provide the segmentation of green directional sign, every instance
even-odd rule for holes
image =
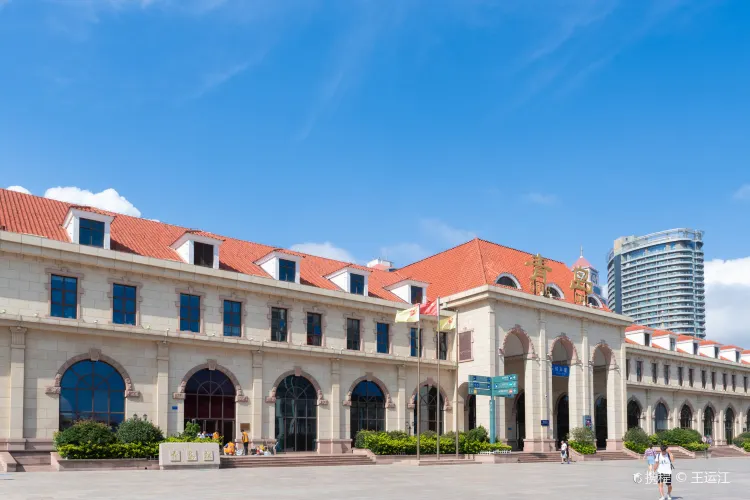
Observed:
[[[470,388],[469,393],[476,395],[491,396],[493,395],[493,392],[489,389],[478,389],[474,388],[476,389],[471,389]]]
[[[493,391],[495,391],[518,388],[518,384],[517,381],[513,381],[509,382],[493,382],[492,387]]]

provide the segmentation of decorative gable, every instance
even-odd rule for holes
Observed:
[[[208,236],[204,233],[196,231],[187,231],[170,246],[170,247],[176,251],[184,263],[219,269],[219,249],[223,240]]]
[[[71,206],[62,225],[66,231],[71,242],[106,249],[110,249],[110,226],[115,217],[87,210],[82,207]]]

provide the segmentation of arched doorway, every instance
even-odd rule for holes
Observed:
[[[476,395],[469,395],[466,401],[466,430],[468,431],[476,428]]]
[[[642,414],[642,409],[639,403],[634,400],[629,400],[627,407],[627,425],[628,429],[640,427],[641,416]]]
[[[724,431],[725,429],[725,440],[727,445],[731,445],[734,438],[734,423],[735,415],[733,409],[730,407],[728,407],[725,412]]]
[[[515,448],[518,450],[523,450],[524,444],[524,440],[526,436],[525,427],[525,392],[521,392],[516,398],[513,410],[515,417],[515,427],[517,431],[515,441]]]
[[[595,431],[598,449],[606,449],[607,437],[607,398],[599,396],[595,403]]]
[[[283,451],[299,452],[304,451],[314,451],[317,437],[317,393],[311,382],[303,376],[289,375],[280,382],[276,390],[276,410],[275,437],[279,445],[279,449]]]
[[[419,403],[421,406],[419,410],[420,422],[419,431],[423,432],[427,430],[437,432],[442,435],[445,421],[444,414],[444,401],[442,396],[436,387],[423,385],[419,389]],[[415,403],[413,417],[414,431],[417,432],[417,408]],[[438,411],[440,411],[440,428],[438,429],[437,421]]]
[[[202,431],[211,434],[218,431],[225,441],[234,440],[235,418],[235,401],[236,391],[234,385],[225,373],[218,370],[203,369],[195,373],[188,381],[185,386],[185,394],[184,417],[185,422],[195,422],[200,426]]]
[[[360,381],[352,392],[351,398],[350,417],[350,436],[352,440],[360,430],[377,431],[385,431],[385,398],[383,392],[375,382],[369,381]]]
[[[660,402],[656,405],[655,412],[655,432],[661,432],[665,431],[669,429],[668,420],[668,411],[665,404]]]
[[[685,403],[682,407],[680,414],[680,428],[685,429],[692,429],[692,422],[693,416],[691,408]]]
[[[65,372],[60,382],[59,429],[63,430],[71,426],[75,421],[85,419],[95,420],[115,428],[124,420],[125,411],[124,404],[125,383],[121,375],[110,365],[102,361],[83,360],[72,365]]]
[[[556,442],[556,447],[559,448],[562,439],[566,438],[569,433],[569,402],[567,394],[559,398],[556,405],[556,427],[557,431]]]
[[[708,406],[704,409],[703,422],[703,433],[705,437],[713,436],[713,427],[715,416],[715,414],[712,407]]]

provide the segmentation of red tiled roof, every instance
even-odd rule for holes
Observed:
[[[720,348],[720,351],[736,349],[734,350],[742,350],[742,348],[734,345],[725,345]]]
[[[77,207],[115,217],[110,227],[111,249],[164,260],[181,261],[179,255],[170,246],[188,231],[222,241],[219,251],[220,269],[251,275],[268,277],[267,273],[254,263],[274,250],[304,257],[300,265],[301,283],[329,290],[338,290],[337,286],[324,277],[348,265],[370,272],[368,291],[370,296],[400,302],[404,301],[384,288],[406,278],[429,283],[427,291],[428,301],[484,285],[493,285],[500,274],[507,273],[513,275],[521,285],[521,291],[531,293],[530,277],[532,269],[524,264],[533,258],[532,254],[486,241],[478,238],[392,272],[368,268],[349,263],[314,256],[266,245],[244,241],[200,230],[105,211],[89,207]],[[68,243],[69,239],[62,225],[72,204],[26,194],[0,189],[0,226],[11,232],[32,234]],[[562,262],[546,259],[547,266],[551,268],[547,276],[547,282],[558,286],[565,294],[563,301],[573,304],[573,294],[569,287],[573,277],[572,271]]]
[[[677,341],[680,342],[688,341],[692,341],[696,340],[696,337],[688,335],[681,335],[683,334],[679,335]]]
[[[720,345],[718,342],[710,340],[704,340],[700,342],[701,347],[702,346],[707,345]]]
[[[625,342],[630,344],[639,345],[640,345],[639,343],[631,339],[627,338],[625,338]]]
[[[571,266],[571,270],[575,268],[576,267],[589,268],[593,268],[593,267],[590,263],[585,257],[581,256],[580,256],[575,263]]]
[[[654,330],[652,335],[654,338],[659,337],[661,337],[671,335],[676,335],[674,332],[662,330]]]
[[[657,344],[653,344],[649,347],[660,349],[667,350],[667,349]]]
[[[628,326],[625,331],[627,333],[644,330],[648,329],[649,328],[644,326],[633,324],[635,325]]]
[[[692,352],[685,350],[679,347],[677,347],[677,351],[678,351],[688,354],[693,354]]]

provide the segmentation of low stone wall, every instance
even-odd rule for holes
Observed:
[[[5,472],[16,472],[17,468],[17,463],[11,455],[10,453],[2,451],[4,452],[0,452],[0,471]]]
[[[219,444],[215,443],[196,443],[186,442],[184,443],[161,443],[159,446],[159,466],[161,470],[174,469],[218,469],[220,466],[220,456],[221,456]]]
[[[82,471],[105,470],[159,470],[159,463],[157,460],[143,459],[62,459],[57,452],[51,452],[50,457],[51,467],[57,471]]]

